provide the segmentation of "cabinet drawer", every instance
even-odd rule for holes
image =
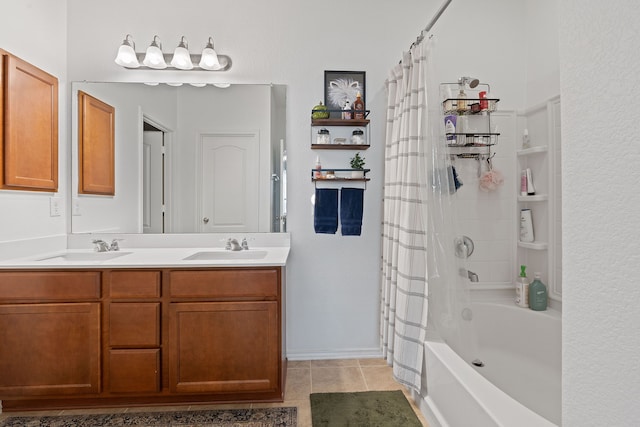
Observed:
[[[112,271],[109,276],[109,295],[113,298],[155,298],[160,297],[160,271]]]
[[[111,350],[109,354],[109,388],[112,393],[132,393],[155,392],[160,391],[160,349],[134,349],[132,350]]]
[[[29,272],[0,272],[0,301],[28,300],[49,301],[62,301],[90,299],[100,299],[100,272],[96,271],[75,272],[53,271],[31,271]]]
[[[115,347],[156,347],[160,345],[160,334],[159,330],[160,320],[160,303],[111,303],[109,306],[109,338],[110,346]]]
[[[238,297],[273,297],[278,296],[279,270],[275,269],[229,269],[227,270],[203,271],[171,271],[169,291],[172,297],[198,298],[205,297],[221,298]]]

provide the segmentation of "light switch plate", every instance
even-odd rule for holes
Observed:
[[[75,198],[72,201],[72,215],[75,216],[81,216],[80,203],[79,199]]]
[[[61,198],[55,197],[50,197],[50,216],[52,217],[56,217],[61,215]]]

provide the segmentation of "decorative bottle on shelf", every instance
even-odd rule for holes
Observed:
[[[318,132],[316,143],[317,144],[329,144],[331,143],[331,139],[329,130],[325,128],[321,128]]]
[[[352,109],[350,101],[347,100],[344,105],[342,115],[342,119],[347,120],[353,119],[352,118]]]
[[[358,91],[356,97],[356,98],[353,104],[354,115],[354,119],[359,120],[364,120],[365,118],[365,107],[361,97],[361,93],[362,92]]]
[[[316,159],[316,160],[314,176],[315,179],[322,179],[322,173],[320,160],[318,155]]]
[[[537,272],[534,275],[534,280],[529,286],[529,306],[532,310],[539,311],[543,311],[547,309],[547,304],[548,294],[546,286],[540,279],[541,274]]]
[[[516,280],[516,295],[515,302],[519,307],[529,308],[529,281],[526,275],[526,266],[521,264],[521,271],[519,275]]]

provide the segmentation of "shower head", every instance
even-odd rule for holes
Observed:
[[[458,85],[463,85],[467,84],[471,88],[475,88],[480,83],[478,79],[477,78],[469,77],[460,77],[458,81]]]

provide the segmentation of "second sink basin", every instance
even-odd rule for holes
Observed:
[[[224,260],[247,259],[262,259],[266,257],[268,251],[261,250],[225,251],[220,250],[218,251],[205,251],[197,252],[183,259],[186,260]]]
[[[121,252],[69,252],[38,259],[38,261],[59,261],[76,262],[80,261],[87,262],[97,262],[104,261],[130,254],[132,252]]]

